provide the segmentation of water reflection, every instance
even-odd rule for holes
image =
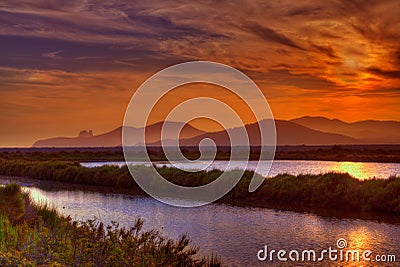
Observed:
[[[319,174],[329,172],[335,172],[348,173],[354,177],[359,179],[378,178],[387,178],[394,175],[400,175],[400,163],[394,163],[352,162],[315,161],[314,161],[284,160],[275,160],[269,173],[267,168],[268,164],[263,165],[261,160],[261,167],[258,172],[262,175],[275,176],[279,174],[286,173],[295,175],[302,174]],[[258,162],[232,161],[229,169],[241,169],[245,168],[249,170],[255,170]],[[208,164],[199,162],[197,163],[180,163],[174,164],[180,168],[189,170],[204,169]],[[228,165],[228,161],[215,161],[206,169],[210,170],[213,169],[226,170]],[[94,162],[92,163],[82,163],[83,166],[92,167],[106,165],[124,165],[126,162]],[[158,166],[171,166],[170,164],[162,163],[157,163]],[[139,162],[132,162],[132,164],[142,164]]]
[[[169,237],[176,238],[183,233],[189,233],[194,245],[201,247],[200,252],[204,254],[216,253],[222,257],[223,262],[229,266],[295,266],[294,262],[283,263],[276,260],[272,262],[258,262],[256,254],[265,244],[272,249],[299,250],[313,249],[319,252],[330,247],[336,248],[336,240],[343,237],[348,241],[349,249],[370,250],[376,253],[396,254],[400,249],[400,226],[370,221],[347,219],[328,218],[310,214],[276,211],[260,208],[235,207],[219,204],[212,204],[196,208],[179,208],[169,206],[147,197],[135,197],[118,194],[109,194],[81,191],[47,191],[34,187],[24,189],[29,191],[35,201],[44,201],[53,205],[60,212],[78,220],[84,220],[97,217],[107,224],[114,220],[124,227],[129,227],[133,226],[135,219],[141,216],[145,221],[145,229],[156,228]],[[358,264],[350,263],[340,263],[341,266],[365,266],[365,263]],[[333,262],[325,261],[322,266],[337,266],[339,262]],[[315,262],[301,262],[300,266],[315,266]]]
[[[366,266],[370,262],[363,260],[363,255],[364,251],[368,250],[372,252],[372,254],[367,256],[373,261],[374,256],[381,253],[388,253],[387,250],[385,252],[385,246],[387,246],[387,240],[386,236],[379,232],[374,229],[370,229],[364,226],[360,225],[360,226],[350,231],[349,232],[346,238],[348,245],[344,250],[345,252],[351,250],[357,251],[359,253],[358,256],[348,254],[349,259],[352,259],[352,257],[358,257],[360,261],[346,261],[342,266]],[[382,266],[396,266],[389,263],[382,263]],[[396,249],[393,249],[390,253],[396,252]],[[380,265],[374,262],[374,266],[380,266]]]
[[[358,162],[339,162],[341,163],[337,163],[333,166],[333,170],[339,172],[344,173],[348,173],[352,176],[363,180],[366,179],[371,178],[375,178],[380,176],[378,172],[373,168],[377,167],[373,164],[369,164]],[[398,174],[398,172],[393,172],[393,175]]]
[[[359,227],[359,228],[349,233],[349,236],[347,241],[349,242],[349,247],[351,247],[351,249],[355,249],[359,250],[363,249],[364,250],[373,250],[373,248],[369,246],[371,240],[373,239],[373,235],[364,227]],[[380,240],[383,241],[385,240]]]

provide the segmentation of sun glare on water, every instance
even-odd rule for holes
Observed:
[[[366,167],[364,163],[358,162],[340,162],[334,169],[335,171],[343,173],[348,173],[352,176],[359,179],[364,180],[373,177],[373,173],[368,170],[370,169]]]

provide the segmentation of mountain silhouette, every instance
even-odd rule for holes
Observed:
[[[349,123],[336,119],[330,119],[323,117],[318,117],[307,116],[291,120],[291,122],[316,130],[345,135],[356,139],[360,139],[367,143],[388,144],[400,144],[400,122],[394,121],[386,121],[368,120]]]
[[[275,120],[277,136],[277,145],[311,145],[356,144],[391,144],[400,143],[400,122],[390,121],[376,121],[370,120],[351,123],[344,122],[336,119],[330,119],[323,117],[309,117],[309,116],[288,121],[282,120]],[[183,128],[179,136],[179,142],[180,146],[198,146],[203,139],[207,138],[212,139],[217,146],[229,146],[230,142],[229,135],[237,139],[243,140],[243,130],[247,131],[251,146],[258,146],[261,144],[260,131],[257,123],[250,124],[243,127],[238,127],[216,132],[204,132],[188,124],[184,124],[180,122],[159,122],[146,127],[146,144],[152,146],[161,146],[161,130],[162,126],[166,127],[165,135],[163,139],[163,144],[168,146],[176,143],[176,137],[172,133],[178,131],[182,126]],[[92,131],[81,131],[77,137],[58,137],[38,141],[33,144],[33,147],[107,147],[120,146],[122,142],[122,126],[109,132],[98,135],[93,135]],[[143,145],[141,134],[144,128],[125,127],[126,133],[133,142],[129,144],[133,146],[138,145]],[[264,128],[272,120],[262,120],[259,124]],[[267,136],[264,143],[270,144],[270,137]],[[246,145],[245,142],[240,141],[235,145]]]
[[[92,131],[81,131],[77,137],[59,137],[36,141],[33,145],[33,147],[110,147],[121,146],[122,142],[122,127],[119,127],[107,133],[97,135],[93,135]],[[179,130],[183,125],[182,131],[180,133],[180,138],[189,138],[203,134],[204,132],[190,125],[179,122],[160,122],[153,124],[146,127],[146,143],[158,142],[161,138],[161,130],[163,125],[167,128],[164,139],[168,139],[175,138],[172,133]],[[140,145],[141,135],[143,128],[139,128],[124,126],[126,132],[124,133],[139,141],[132,145]]]
[[[322,132],[305,127],[289,121],[279,120],[275,120],[277,139],[277,145],[303,145],[301,144],[314,145],[341,144],[358,144],[363,143],[363,141],[342,135]],[[229,135],[236,136],[242,133],[239,128],[239,127],[212,133],[207,133],[191,138],[180,140],[180,146],[198,146],[201,140],[207,138],[212,139],[217,146],[229,146],[230,142]],[[257,123],[244,126],[248,134],[251,146],[258,146],[262,144],[259,127]],[[264,120],[259,123],[261,127],[265,127],[269,120]],[[268,135],[264,140],[263,144],[269,144]],[[159,146],[160,142],[158,141],[149,145]],[[239,146],[243,146],[247,143],[235,143]],[[168,139],[165,143],[168,145]]]

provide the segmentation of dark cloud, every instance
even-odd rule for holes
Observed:
[[[18,1],[18,6],[20,9],[31,10],[44,10],[63,11],[72,10],[79,6],[80,4],[79,2],[69,1],[47,0],[37,0],[35,1]],[[13,6],[15,5],[17,1],[11,0],[5,0],[1,2],[6,6]]]
[[[368,0],[365,1],[361,0],[352,0],[348,1],[338,1],[336,6],[338,14],[342,15],[344,19],[348,20],[353,29],[359,34],[369,41],[378,41],[382,43],[399,41],[398,29],[399,17],[399,1],[390,1]]]
[[[274,50],[276,53],[284,55],[290,55],[290,51],[289,51],[286,49],[278,49]]]
[[[393,55],[395,59],[396,65],[400,67],[400,50],[397,51],[393,53],[395,54]]]
[[[274,88],[275,85],[285,85],[310,90],[315,90],[316,93],[323,91],[328,91],[334,89],[334,90],[339,88],[336,84],[327,80],[307,74],[295,74],[291,73],[288,69],[271,69],[267,71],[243,70],[250,77],[255,80],[268,85],[269,88]]]
[[[374,74],[387,78],[393,78],[400,79],[400,70],[396,70],[392,71],[384,70],[376,67],[374,68],[368,68],[367,71],[373,74]]]
[[[298,66],[282,63],[281,64],[277,64],[273,66],[272,65],[272,69],[293,69],[297,67]]]
[[[269,42],[273,42],[285,45],[290,47],[295,48],[302,50],[304,50],[303,48],[296,44],[296,43],[286,36],[270,28],[264,26],[256,22],[250,22],[241,27],[243,28],[242,29],[248,32],[252,33],[257,36],[264,40]]]
[[[400,88],[398,87],[385,87],[381,88],[378,88],[371,90],[363,92],[364,91],[359,91],[354,93],[354,95],[360,96],[364,96],[369,97],[367,96],[374,97],[374,96],[389,97],[400,96]]]
[[[319,30],[318,32],[317,30],[319,37],[330,39],[341,39],[342,37],[337,34],[332,33],[327,31],[321,30]]]
[[[356,78],[360,75],[356,72],[340,72],[340,76],[352,78]]]
[[[313,44],[312,47],[315,50],[324,54],[333,59],[337,59],[338,57],[335,52],[333,48],[331,46],[327,45],[319,45]]]
[[[322,7],[317,6],[305,6],[303,7],[295,8],[288,11],[287,14],[289,16],[306,16],[319,15],[323,9]]]
[[[1,35],[0,51],[7,51],[7,53],[0,53],[0,58],[1,66],[8,67],[26,69],[58,69],[66,71],[92,71],[126,69],[129,65],[117,64],[114,62],[130,60],[131,67],[135,65],[139,69],[143,71],[164,66],[173,62],[179,61],[179,59],[170,55],[164,55],[158,51],[154,51],[133,45],[128,48],[122,48],[116,45],[93,43],[86,43],[36,37],[32,36],[13,36]]]
[[[268,75],[275,83],[284,84],[300,88],[312,90],[330,90],[338,88],[336,84],[327,80],[307,74],[292,74],[289,70],[285,69],[281,69],[279,70],[269,70]]]
[[[156,37],[161,36],[145,30],[145,26],[135,28],[131,27],[130,29],[119,29],[106,24],[102,25],[95,25],[88,23],[79,23],[79,21],[71,19],[66,21],[56,17],[43,16],[42,14],[30,14],[11,12],[0,11],[0,22],[5,26],[12,28],[28,30],[32,32],[43,32],[54,33],[51,37],[54,39],[61,39],[65,38],[62,34],[71,32],[84,34],[92,36],[102,36],[129,37],[134,37],[144,39],[156,38]],[[81,41],[78,39],[73,40],[76,42]],[[91,41],[96,43],[96,40]]]
[[[197,27],[191,27],[179,24],[173,22],[169,19],[164,17],[156,16],[148,16],[150,15],[145,16],[133,14],[128,16],[132,21],[138,22],[154,30],[157,35],[166,38],[180,39],[186,36],[203,36],[215,38],[228,38],[228,36],[210,31],[206,31],[202,30]]]

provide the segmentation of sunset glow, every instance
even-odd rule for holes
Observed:
[[[39,1],[3,1],[0,5],[0,100],[1,146],[30,146],[35,140],[52,136],[75,136],[81,129],[91,129],[98,134],[121,126],[125,110],[131,97],[140,84],[159,70],[177,63],[195,60],[217,61],[239,69],[255,81],[267,98],[275,118],[290,119],[306,115],[315,115],[351,121],[372,119],[385,120],[400,120],[400,1],[363,1],[232,1],[179,3],[175,1],[138,1],[121,4],[116,2],[62,2],[51,4]],[[204,94],[229,102],[245,115],[247,109],[233,96],[227,96],[223,89],[200,89],[196,86],[188,86],[168,96],[176,101]],[[160,114],[154,114],[153,122],[163,119],[161,113],[170,109],[171,102],[166,99],[159,107]],[[252,116],[243,115],[251,123]]]

